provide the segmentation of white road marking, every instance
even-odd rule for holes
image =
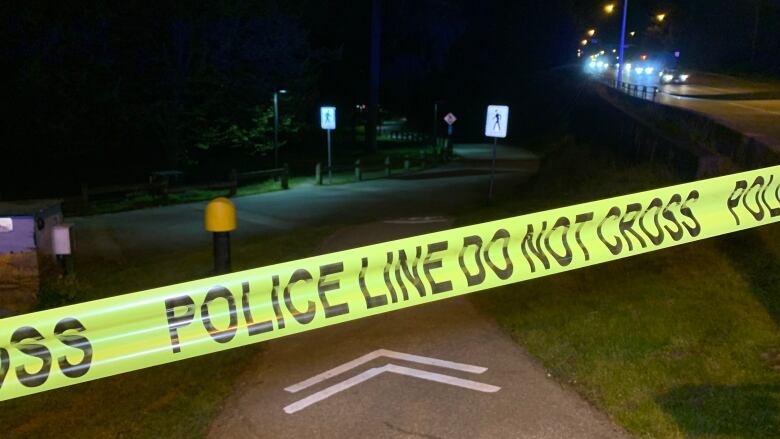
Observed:
[[[357,375],[329,387],[284,407],[284,411],[290,415],[334,395],[357,385],[385,372],[394,373],[455,386],[486,393],[494,393],[501,389],[500,387],[478,382],[441,374],[397,365],[390,363],[382,367],[369,369]]]
[[[747,109],[754,111],[776,115],[780,115],[780,112],[773,111],[769,110],[765,110],[761,108],[754,107],[747,105],[735,103],[729,103],[729,105],[742,108]]]
[[[404,375],[455,386],[486,393],[494,393],[500,390],[501,387],[474,381],[428,371],[401,366],[390,363],[386,367],[388,372]]]
[[[307,388],[369,362],[377,358],[385,357],[439,367],[462,371],[476,374],[480,374],[486,372],[487,368],[444,360],[404,353],[383,349],[379,349],[324,372],[298,383],[285,388],[286,392],[294,393]]]
[[[302,399],[283,408],[288,415],[294,413],[344,390],[366,381],[371,378],[384,372],[384,367],[373,368],[363,372],[355,376]]]

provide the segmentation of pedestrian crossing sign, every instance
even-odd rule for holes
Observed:
[[[331,106],[327,106],[325,107],[321,107],[321,128],[325,130],[334,130],[336,127],[336,108]]]
[[[508,119],[509,107],[507,106],[490,105],[488,107],[486,119],[485,134],[488,137],[501,138],[505,138],[507,134]]]

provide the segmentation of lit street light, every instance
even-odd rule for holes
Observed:
[[[622,81],[624,66],[624,54],[626,30],[628,1],[629,0],[624,0],[623,15],[622,17],[621,34],[619,52],[619,65],[617,75],[617,85],[619,86]]]
[[[595,29],[590,29],[587,31],[587,35],[591,37],[593,37],[595,35],[596,31]]]
[[[274,91],[273,97],[274,113],[274,168],[278,168],[278,142],[279,120],[278,97],[279,94],[286,94],[288,91],[283,89]]]
[[[613,3],[611,3],[604,6],[604,10],[607,14],[611,14],[613,13],[615,8],[615,4]]]
[[[658,20],[656,21],[662,22],[665,20],[666,16],[666,14],[664,13],[658,13],[655,18]]]
[[[583,46],[586,46],[588,44],[588,40],[587,39],[583,39],[581,42],[582,47]]]

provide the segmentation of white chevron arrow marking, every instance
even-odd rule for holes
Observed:
[[[359,374],[313,394],[285,407],[284,411],[289,414],[292,414],[336,394],[366,381],[385,372],[393,373],[451,385],[468,389],[488,393],[493,393],[499,391],[500,387],[487,384],[446,375],[397,365],[390,363],[382,367],[374,368],[365,371]]]
[[[455,386],[486,393],[493,393],[499,391],[500,387],[447,375],[388,363],[381,367],[372,368],[326,388],[284,407],[285,413],[292,414],[343,391],[362,383],[372,378],[387,372]],[[375,351],[286,388],[287,392],[294,393],[351,370],[377,358],[384,357],[477,374],[485,372],[487,368],[421,356],[381,349]]]
[[[416,355],[403,353],[384,349],[374,351],[303,381],[285,388],[287,392],[294,393],[312,386],[362,365],[380,357],[384,357],[411,362],[456,370],[478,374],[485,372],[487,368],[449,361]]]

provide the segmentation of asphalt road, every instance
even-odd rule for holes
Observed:
[[[705,98],[694,98],[663,93],[659,96],[657,101],[664,104],[683,108],[703,114],[733,129],[756,139],[771,148],[780,154],[780,99],[727,99]]]
[[[489,318],[480,314],[465,296],[428,305],[415,307],[267,342],[249,370],[243,374],[237,387],[210,428],[209,437],[276,438],[280,437],[325,438],[620,438],[628,437],[600,413],[575,393],[557,382]],[[440,230],[451,225],[446,219],[430,220],[420,223],[375,223],[343,229],[325,241],[319,250],[329,252],[366,244],[378,239],[384,241]],[[346,363],[342,370],[311,379]],[[348,363],[362,357],[363,361]]]
[[[467,159],[401,179],[384,179],[332,186],[304,186],[290,190],[233,198],[237,211],[238,229],[232,233],[232,245],[239,245],[244,240],[309,226],[335,224],[352,224],[389,218],[414,217],[449,214],[486,204],[489,181],[489,151],[492,145],[462,145],[462,153]],[[69,219],[74,225],[76,257],[89,260],[96,259],[118,261],[129,260],[152,252],[210,246],[212,236],[204,230],[204,211],[206,202],[192,203],[109,214]],[[538,161],[535,156],[519,148],[501,147],[499,151],[499,166],[503,172],[497,174],[496,194],[500,197],[510,195],[517,185],[534,172],[534,167],[527,164]]]
[[[758,140],[780,154],[780,81],[764,81],[750,80],[723,75],[692,72],[687,84],[660,85],[660,92],[655,101],[663,104],[683,108],[700,113],[724,125]],[[641,85],[658,85],[655,77],[633,74],[624,78],[625,82]],[[615,79],[614,69],[604,77]]]

